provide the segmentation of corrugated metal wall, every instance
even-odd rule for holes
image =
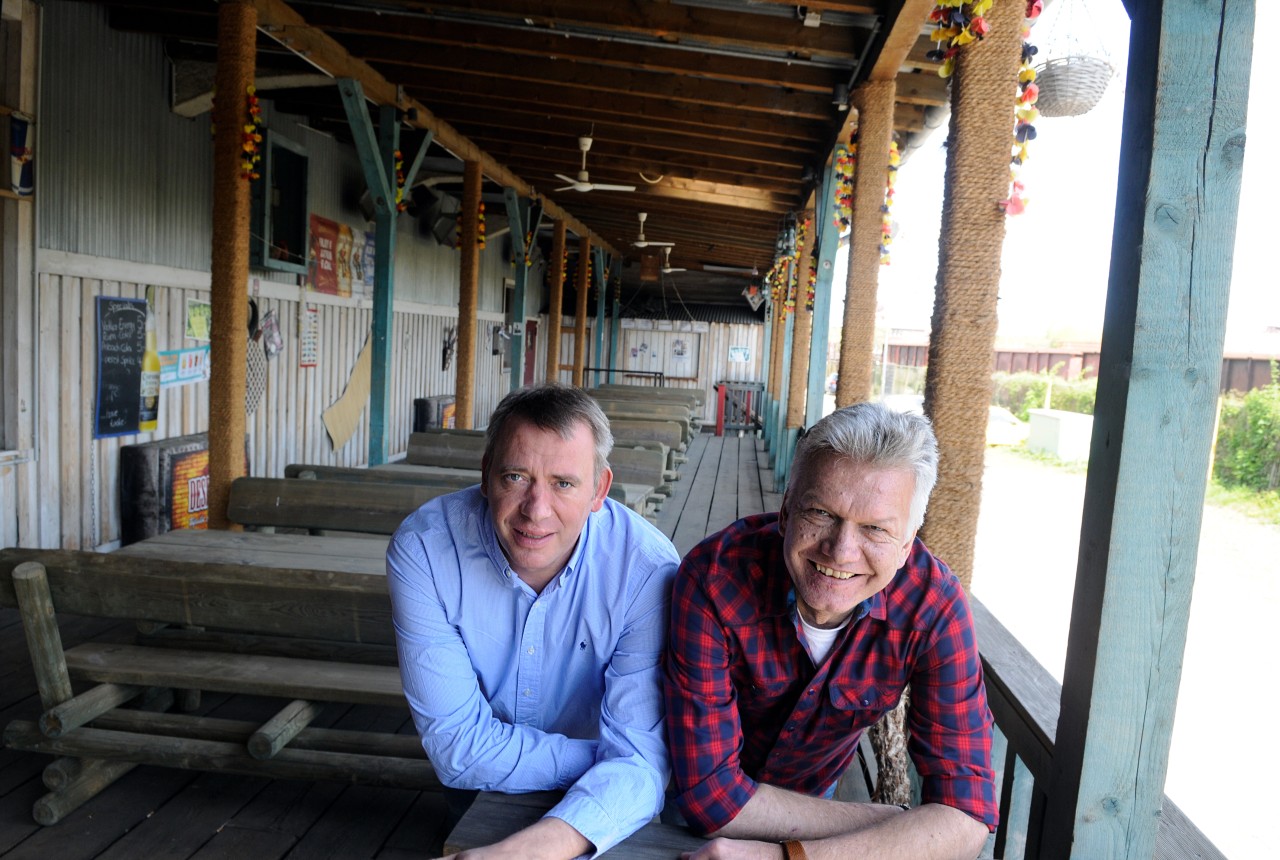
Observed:
[[[147,284],[115,281],[42,272],[39,279],[39,434],[41,455],[36,469],[40,487],[39,546],[83,549],[108,545],[120,538],[118,453],[121,446],[208,430],[208,382],[163,389],[158,432],[94,440],[92,430],[96,375],[94,302],[97,296],[144,298]],[[269,362],[265,397],[247,423],[251,475],[280,477],[286,464],[297,462],[358,467],[367,461],[368,411],[363,412],[356,434],[340,448],[333,451],[320,414],[341,396],[369,330],[371,310],[366,303],[316,301],[320,333],[319,360],[315,368],[299,368],[299,310],[306,300],[280,297],[281,288],[265,286],[258,300],[261,312],[273,311],[279,318],[285,349]],[[442,369],[440,346],[445,325],[455,325],[457,319],[408,303],[397,307],[393,332],[396,358],[392,378],[390,451],[403,453],[411,427],[413,398],[453,392],[457,364]],[[184,336],[187,299],[209,300],[208,288],[156,284],[154,305],[161,351],[196,346]],[[498,364],[488,347],[487,329],[498,316],[487,312],[477,337],[477,415],[488,415],[507,389]]]

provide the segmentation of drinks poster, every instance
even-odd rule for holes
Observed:
[[[311,213],[310,218],[310,243],[307,280],[308,285],[313,291],[334,295],[339,295],[339,285],[337,259],[339,236],[339,227],[335,222]]]
[[[208,506],[208,448],[175,455],[170,462],[170,473],[169,477],[170,497],[169,511],[170,529],[207,528]]]

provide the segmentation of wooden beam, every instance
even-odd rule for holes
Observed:
[[[498,70],[507,70],[513,79],[522,79],[523,64],[530,58],[576,63],[591,68],[655,72],[685,76],[695,65],[699,77],[728,83],[787,88],[793,91],[829,95],[842,75],[846,80],[857,59],[854,44],[850,44],[845,68],[714,53],[693,53],[661,40],[640,44],[585,37],[574,38],[561,31],[487,27],[481,22],[472,23],[398,16],[393,41],[388,39],[388,15],[317,6],[307,11],[310,23],[340,37],[349,50],[372,60],[399,58],[401,62],[421,60],[439,51],[446,56],[462,51],[477,58],[467,66],[491,64]]]
[[[1205,485],[1211,455],[1241,179],[1255,10],[1254,0],[1165,0],[1161,3],[1129,4],[1132,20],[1112,257],[1078,565],[1052,779],[1048,787],[1042,857],[1149,858],[1154,853],[1197,560]]]
[[[416,100],[406,96],[393,84],[366,63],[353,57],[338,43],[322,31],[309,25],[304,19],[281,0],[250,0],[257,10],[260,29],[326,73],[336,77],[349,77],[361,81],[367,96],[377,104],[396,106],[407,114],[412,111],[410,123],[416,127],[431,131],[440,145],[463,161],[475,161],[480,164],[483,175],[505,186],[512,186],[523,196],[532,196],[533,191],[524,181],[494,159]],[[556,204],[547,202],[547,212],[551,217],[565,221],[578,235],[591,235],[590,229]]]
[[[567,231],[564,221],[557,221],[554,225],[551,259],[547,268],[547,282],[549,286],[549,300],[547,342],[546,347],[546,377],[548,382],[558,382],[560,370],[560,347],[563,310],[563,287],[566,274],[565,265]]]
[[[370,50],[382,45],[374,61],[406,85],[430,89],[433,77],[456,77],[456,84],[471,91],[470,80],[489,78],[500,84],[517,79],[541,87],[555,86],[607,94],[645,94],[677,107],[688,105],[718,107],[801,119],[828,120],[835,112],[830,94],[795,93],[780,87],[762,87],[639,71],[614,70],[610,73],[585,64],[562,63],[546,58],[524,58],[520,64],[519,76],[500,67],[469,64],[477,62],[476,51],[424,51],[400,50],[392,43],[374,42]]]
[[[941,106],[949,103],[949,86],[948,79],[941,78],[935,74],[916,72],[904,72],[896,75],[897,87],[897,101],[901,103],[926,106]]]
[[[458,429],[471,429],[475,427],[475,373],[478,326],[479,258],[478,234],[481,199],[482,167],[478,161],[466,161],[464,165],[464,181],[461,202],[461,222],[458,241],[461,256],[459,277],[460,281],[459,318],[457,338],[457,371],[455,387],[456,410],[455,421]]]
[[[611,34],[630,35],[688,45],[764,52],[783,56],[790,54],[806,58],[845,59],[850,55],[850,27],[836,26],[806,27],[793,11],[781,10],[781,14],[753,14],[749,7],[742,10],[728,10],[663,3],[631,4],[623,15],[609,4],[591,0],[561,0],[551,6],[541,0],[485,0],[483,10],[478,12],[471,0],[441,0],[432,4],[433,13],[456,9],[467,23],[478,24],[488,20],[562,32],[584,30],[607,37]]]
[[[896,78],[903,67],[912,67],[908,62],[920,41],[922,29],[926,24],[929,14],[936,4],[934,0],[891,0],[889,5],[897,8],[891,19],[887,32],[876,56],[875,62],[868,74],[868,81],[887,81]]]

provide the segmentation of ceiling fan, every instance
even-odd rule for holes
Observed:
[[[594,190],[617,191],[635,191],[636,187],[632,185],[626,185],[591,183],[586,166],[586,156],[593,142],[593,138],[589,136],[582,136],[577,139],[582,155],[582,166],[575,179],[562,174],[554,174],[557,178],[570,184],[563,187],[555,189],[555,191],[575,190],[581,192],[588,192]]]
[[[647,241],[644,234],[644,224],[647,218],[647,213],[643,212],[638,212],[639,226],[639,231],[637,239],[632,244],[634,247],[643,249],[649,247],[671,247],[675,243],[669,242]]]
[[[668,274],[676,272],[683,272],[688,270],[684,268],[672,268],[670,264],[670,255],[672,243],[667,243],[663,250],[663,264],[661,270],[662,274]]]

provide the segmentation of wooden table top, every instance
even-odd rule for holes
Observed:
[[[385,556],[389,541],[387,536],[338,537],[193,529],[182,529],[168,532],[118,549],[116,555],[281,568],[295,568],[385,576]]]
[[[450,854],[493,843],[538,821],[563,796],[562,792],[549,791],[514,795],[483,791],[445,841],[445,853]],[[705,842],[682,827],[662,823],[655,819],[606,853],[609,858],[619,860],[673,860],[683,852],[695,850]]]

